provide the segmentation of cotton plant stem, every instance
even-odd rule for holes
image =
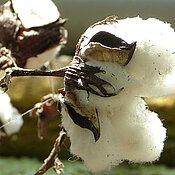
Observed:
[[[68,68],[69,67],[64,67],[60,69],[56,70],[47,71],[37,70],[33,70],[20,68],[12,67],[14,68],[10,68],[6,69],[5,74],[0,80],[0,86],[5,92],[8,88],[8,86],[10,82],[12,77],[27,76],[49,76],[60,77],[64,77],[65,73]]]
[[[64,77],[65,72],[67,69],[67,67],[66,67],[56,70],[47,71],[37,70],[24,69],[18,68],[11,68],[7,69],[6,74],[10,74],[11,77],[24,76],[53,76],[60,77]]]
[[[66,132],[62,129],[59,134],[59,136],[56,140],[54,146],[49,155],[45,160],[41,167],[38,170],[35,174],[36,175],[43,175],[46,171],[52,167],[53,167],[58,174],[60,174],[62,171],[63,173],[63,167],[61,162],[58,158],[58,153],[60,152],[61,148],[61,146],[65,140],[66,136]],[[55,163],[57,163],[57,165],[59,160],[59,164],[61,166],[57,167],[59,166],[54,167]],[[58,173],[59,171],[60,173]],[[56,161],[58,162],[55,162]]]

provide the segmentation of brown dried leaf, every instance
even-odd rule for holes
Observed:
[[[55,118],[58,112],[57,111],[56,100],[55,102],[54,96],[53,94],[49,94],[45,96],[41,99],[41,102],[36,104],[33,109],[30,115],[33,116],[38,117],[38,136],[41,140],[44,137],[48,130],[50,122]]]

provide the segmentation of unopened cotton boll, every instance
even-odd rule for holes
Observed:
[[[4,94],[1,90],[0,93],[0,120],[3,125],[4,123],[4,129],[7,134],[8,135],[9,135],[19,132],[19,131],[23,124],[23,120],[20,113],[18,111],[15,107],[14,108],[12,104],[11,104],[9,96],[5,93]],[[8,123],[7,125],[5,124]]]

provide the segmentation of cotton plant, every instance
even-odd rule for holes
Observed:
[[[111,16],[101,21],[96,23],[88,28],[81,37],[77,45],[75,55],[70,65],[60,69],[44,72],[37,70],[7,69],[5,75],[1,81],[1,87],[8,88],[9,80],[15,76],[53,76],[64,77],[64,88],[58,90],[58,109],[62,116],[62,126],[66,132],[71,141],[70,152],[83,160],[88,169],[95,173],[108,170],[126,160],[132,162],[138,163],[151,162],[158,160],[163,150],[164,144],[166,137],[166,129],[156,113],[150,110],[143,98],[148,98],[157,97],[174,94],[175,88],[173,79],[175,72],[175,61],[174,57],[175,49],[174,43],[175,39],[175,33],[173,29],[169,24],[153,18],[143,19],[139,17],[119,19],[115,16]]]

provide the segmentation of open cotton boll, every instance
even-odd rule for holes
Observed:
[[[98,113],[100,124],[100,130],[101,134],[99,140],[95,142],[91,131],[77,126],[67,114],[66,111],[62,111],[63,116],[62,121],[63,125],[67,131],[71,141],[71,153],[76,155],[83,159],[84,162],[89,169],[94,172],[98,172],[108,170],[110,170],[111,167],[120,163],[124,160],[128,160],[134,162],[150,162],[154,161],[158,159],[163,149],[164,143],[166,136],[166,131],[156,113],[154,113],[146,109],[146,104],[142,99],[138,98],[130,97],[122,92],[118,96],[114,97],[106,98],[104,102],[103,97],[97,97],[91,93],[89,99],[86,92],[85,93],[81,92],[81,98],[83,95],[83,99],[88,99],[85,105],[85,100],[84,101],[84,105],[89,108],[93,107],[98,109]]]
[[[175,61],[174,57],[175,45],[174,47],[175,35],[174,30],[167,24],[155,19],[150,19],[144,20],[139,17],[118,20],[114,15],[93,25],[87,29],[78,42],[75,56],[68,70],[65,74],[65,92],[60,92],[59,98],[63,108],[59,108],[62,114],[62,125],[66,130],[71,142],[70,152],[81,158],[89,169],[93,172],[101,172],[107,170],[125,160],[138,163],[153,162],[159,158],[163,149],[166,136],[166,130],[163,125],[157,114],[149,110],[145,102],[141,97],[149,97],[167,95],[175,92],[175,83],[171,81],[175,73]],[[66,87],[70,84],[72,88]],[[88,81],[91,77],[92,81]]]
[[[10,135],[18,132],[23,124],[23,120],[21,116],[17,110],[17,109],[13,107],[10,101],[10,100],[9,96],[5,93],[4,94],[1,90],[0,92],[0,120],[2,124],[4,124],[8,123],[8,124],[3,127],[5,131],[8,134],[6,135]],[[13,122],[9,123],[8,122],[12,121]]]

